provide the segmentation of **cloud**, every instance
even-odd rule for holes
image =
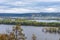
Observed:
[[[58,9],[54,8],[45,8],[44,11],[47,12],[54,12]]]
[[[6,3],[7,4],[15,6],[24,6],[30,3],[27,2],[17,1],[16,2]]]
[[[25,9],[21,8],[11,8],[13,9],[5,10],[1,9],[0,12],[1,13],[25,13],[25,12],[27,13],[31,12],[29,13],[35,12],[36,14],[36,10]]]
[[[36,12],[34,13],[39,12],[60,12],[60,0],[1,0],[0,3],[0,13],[33,13]]]
[[[20,1],[31,2],[53,2],[60,1],[60,0],[17,0]]]

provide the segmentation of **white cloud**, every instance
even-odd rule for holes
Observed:
[[[13,0],[0,0],[0,3],[4,3],[12,1]]]
[[[6,8],[6,6],[0,6],[0,9],[2,9]]]
[[[20,8],[11,8],[13,9],[6,10],[0,9],[0,13],[32,13],[37,11],[35,10],[26,9]]]
[[[1,0],[0,3],[2,3],[3,5],[0,4],[0,13],[33,13],[33,12],[60,12],[60,6],[59,3],[56,3],[56,5],[55,4],[53,4],[53,2],[60,1],[60,0],[20,0],[18,1],[18,0]],[[37,2],[43,2],[42,4],[39,3]],[[52,2],[52,4],[49,3],[48,5],[48,2]],[[47,2],[47,4],[44,4],[44,2]],[[53,4],[53,5],[52,4]],[[58,4],[58,5],[57,5]],[[41,5],[41,6],[40,6]],[[17,6],[18,6],[18,7]]]
[[[5,2],[13,2],[18,1],[29,2],[51,2],[60,1],[60,0],[0,0],[0,3]]]
[[[56,8],[46,8],[45,11],[50,12],[55,12],[56,10]]]
[[[60,1],[60,0],[23,0],[21,1],[33,2],[53,2]]]
[[[24,6],[31,3],[27,2],[17,1],[16,2],[6,3],[8,4],[18,6]]]
[[[45,8],[40,11],[45,12],[59,12],[56,10],[60,10],[57,8]]]
[[[33,13],[44,12],[60,12],[60,8],[42,8],[37,10],[33,9],[21,8],[13,8],[9,9],[5,9],[7,10],[1,9],[0,8],[0,13]]]
[[[0,0],[0,3],[8,1],[6,0]]]

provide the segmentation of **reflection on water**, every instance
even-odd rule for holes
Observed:
[[[37,40],[59,40],[60,36],[60,34],[55,34],[53,33],[49,34],[51,33],[46,33],[42,32],[42,29],[45,27],[39,27],[27,26],[22,26],[23,32],[24,30],[25,36],[28,38],[25,40],[31,40],[32,38],[32,34],[35,34],[37,36]],[[13,26],[15,25],[0,25],[0,33],[6,33],[7,30],[10,30],[11,31]]]

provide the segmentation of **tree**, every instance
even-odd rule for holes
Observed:
[[[6,34],[1,34],[0,36],[0,40],[8,40],[8,35]]]
[[[23,30],[20,25],[16,25],[16,27],[13,27],[13,29],[11,33],[10,34],[10,38],[9,36],[10,40],[25,40],[26,36],[25,38],[25,34],[23,34],[22,30],[23,32]]]
[[[36,38],[37,38],[35,34],[32,34],[32,40],[36,40]]]

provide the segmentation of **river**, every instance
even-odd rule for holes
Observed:
[[[45,27],[40,27],[28,26],[21,26],[23,30],[23,32],[26,34],[24,35],[28,38],[25,40],[32,40],[32,34],[35,34],[37,36],[37,40],[59,40],[60,36],[60,34],[48,33],[41,32],[43,31],[41,30]],[[14,25],[6,25],[0,24],[0,33],[7,33],[7,30],[9,30],[9,33],[11,31],[13,26],[16,26]]]
[[[42,22],[60,22],[60,20],[32,20],[30,21]]]

